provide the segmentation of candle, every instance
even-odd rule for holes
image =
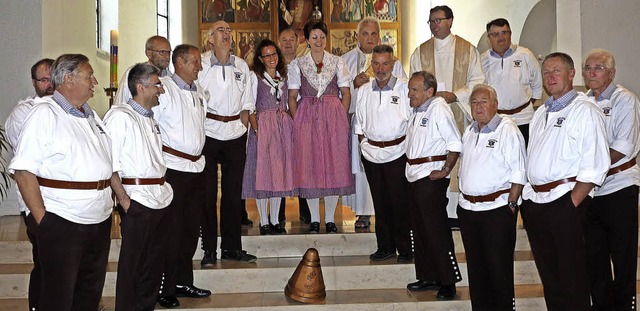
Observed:
[[[110,33],[111,40],[110,47],[110,88],[117,88],[118,84],[117,70],[118,56],[118,30],[111,30]]]

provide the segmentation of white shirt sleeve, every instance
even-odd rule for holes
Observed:
[[[535,57],[531,51],[527,51],[526,56],[527,62],[531,72],[530,79],[530,85],[532,92],[532,98],[539,99],[542,97],[542,88],[543,90],[542,82],[541,69],[536,57]]]
[[[607,142],[606,131],[603,112],[594,104],[587,103],[580,109],[576,109],[578,115],[577,118],[584,121],[572,123],[576,126],[572,130],[574,137],[576,146],[581,157],[577,176],[577,180],[581,182],[593,183],[597,185],[602,185],[606,177],[606,174],[610,166],[610,159],[609,150]]]
[[[404,70],[400,61],[401,60],[396,60],[392,73],[394,76],[400,78],[400,77],[405,78],[407,78],[406,72]]]
[[[526,157],[525,144],[523,136],[515,124],[516,123],[510,123],[504,125],[508,127],[508,128],[503,129],[501,139],[503,143],[501,145],[502,149],[501,152],[505,161],[510,169],[511,175],[509,178],[509,182],[523,185],[527,182],[526,176],[525,161]]]
[[[449,107],[450,106],[439,106],[434,107],[432,119],[438,120],[437,127],[438,131],[443,139],[445,140],[447,147],[448,152],[462,152],[462,147],[461,136],[457,127],[453,113]]]
[[[301,74],[300,69],[297,63],[297,59],[295,59],[289,64],[288,69],[288,88],[291,89],[300,89],[301,85]]]
[[[615,98],[616,106],[613,111],[617,114],[615,119],[617,123],[613,125],[613,133],[611,133],[614,139],[611,143],[609,147],[627,156],[633,155],[640,131],[640,102],[637,96],[630,92],[622,92]]]
[[[339,87],[350,87],[351,83],[353,82],[353,78],[352,78],[347,66],[343,59],[340,57],[336,56],[338,60],[337,63],[337,82]]]

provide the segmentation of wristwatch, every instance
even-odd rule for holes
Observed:
[[[515,209],[519,207],[518,206],[517,201],[510,201],[509,200],[508,205],[511,209]]]

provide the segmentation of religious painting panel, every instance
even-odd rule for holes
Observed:
[[[232,5],[232,0],[201,0],[201,10],[202,23],[212,23],[221,20],[228,22],[235,22],[235,13],[234,8]]]
[[[235,51],[237,52],[234,54],[242,58],[250,65],[252,63],[255,51],[255,47],[264,39],[271,39],[271,30],[249,31],[243,31],[239,30],[235,36],[237,44]]]
[[[300,45],[305,44],[303,29],[305,24],[310,20],[314,19],[319,12],[325,13],[322,10],[322,0],[274,0],[272,1],[278,1],[278,33],[283,30],[289,28],[293,29],[298,36],[299,43]]]
[[[243,23],[248,22],[271,22],[271,0],[236,0],[235,5],[235,22]]]
[[[332,23],[336,22],[340,22],[344,23],[349,22],[359,22],[362,18],[363,5],[362,0],[331,0],[330,5],[330,20]]]
[[[357,37],[357,33],[356,29],[336,29],[330,30],[331,42],[331,53],[335,55],[341,56],[353,48],[357,47],[358,42]]]
[[[398,31],[395,29],[381,29],[380,37],[381,39],[381,44],[385,44],[391,46],[394,50],[394,54],[397,58],[398,56]]]
[[[398,0],[364,0],[364,10],[365,16],[372,16],[377,18],[382,22],[398,22]]]

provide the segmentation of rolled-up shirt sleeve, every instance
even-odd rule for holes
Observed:
[[[510,169],[510,173],[509,182],[522,185],[526,184],[527,181],[526,176],[525,162],[526,156],[524,139],[521,133],[515,124],[506,124],[507,128],[502,132],[502,144],[500,144],[502,148],[501,152],[504,158],[506,163]]]

